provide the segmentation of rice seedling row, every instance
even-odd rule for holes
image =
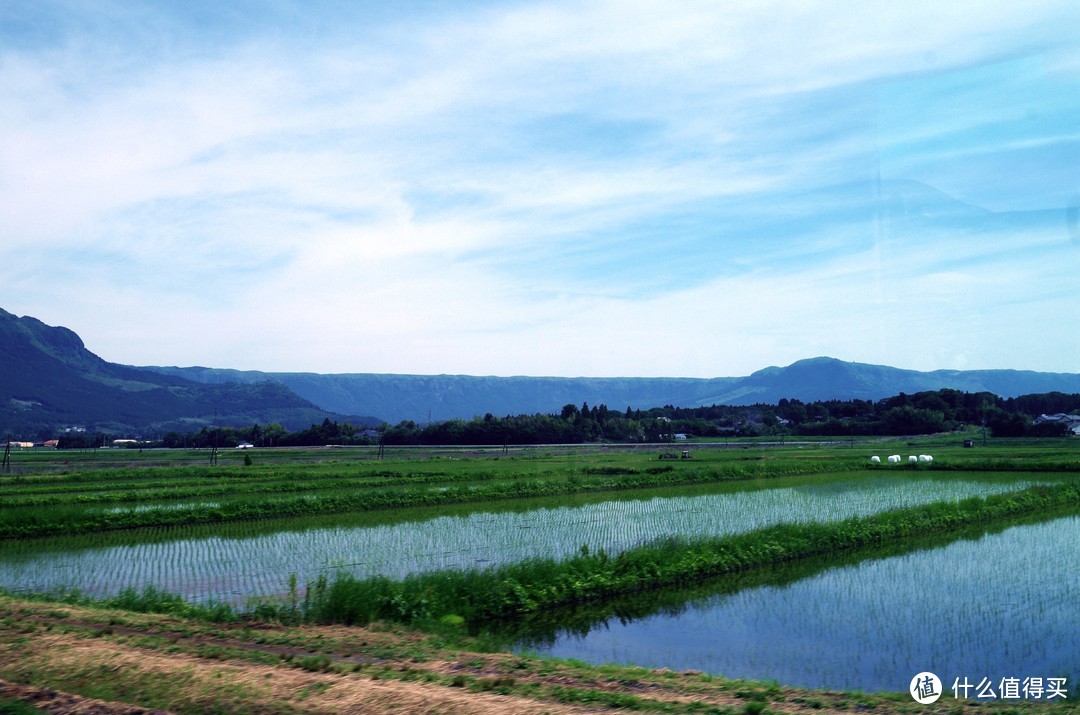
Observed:
[[[130,533],[130,544],[99,545],[101,534],[7,542],[0,556],[0,587],[39,592],[67,586],[100,596],[148,584],[198,600],[216,599],[237,602],[247,597],[281,595],[288,573],[297,573],[302,583],[341,573],[361,578],[377,576],[396,578],[440,569],[484,569],[539,557],[564,559],[586,549],[613,555],[662,537],[701,538],[740,534],[784,523],[823,523],[918,505],[1019,490],[1037,483],[1037,475],[1000,481],[917,479],[860,472],[821,480],[820,484],[778,488],[736,490],[717,494],[610,500],[582,506],[561,506],[521,511],[482,511],[462,516],[445,516],[365,527],[296,529],[267,533],[262,525],[235,525],[232,537],[185,538],[186,527]]]

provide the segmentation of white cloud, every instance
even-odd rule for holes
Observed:
[[[959,125],[927,122],[911,134],[880,134],[878,89],[1020,56],[1046,56],[1055,82],[1070,82],[1072,4],[1049,2],[1024,6],[760,3],[540,2],[445,8],[396,21],[392,12],[362,23],[338,7],[283,5],[248,24],[231,20],[212,4],[192,6],[215,20],[204,38],[181,17],[138,11],[121,1],[99,18],[72,5],[62,41],[14,44],[0,54],[0,206],[2,306],[96,335],[109,359],[295,370],[579,374],[735,374],[817,353],[903,364],[1021,358],[966,329],[967,349],[947,335],[915,345],[890,335],[947,319],[1001,267],[1011,244],[1047,241],[1040,229],[1015,229],[970,240],[971,225],[874,223],[852,195],[828,187],[873,182],[882,143],[933,140]],[[1030,133],[1001,139],[994,151],[1008,156],[1076,142],[1071,135]],[[919,178],[931,184],[941,161],[973,151],[970,141],[929,157]],[[1019,311],[995,301],[980,317],[980,330]],[[947,180],[976,194],[983,178],[953,173]],[[1045,300],[1059,310],[1077,304],[1075,292]],[[1015,289],[1031,292],[1038,279],[1030,272],[1017,276]],[[118,314],[150,332],[139,340]]]

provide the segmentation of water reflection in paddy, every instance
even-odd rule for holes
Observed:
[[[812,480],[769,480],[767,489],[739,483],[716,488],[715,493],[692,493],[674,489],[648,499],[624,497],[577,505],[556,499],[548,506],[508,510],[441,509],[425,512],[425,518],[395,522],[392,512],[275,522],[243,522],[215,526],[209,535],[197,526],[11,541],[0,552],[0,587],[41,592],[65,587],[100,596],[149,585],[195,600],[225,600],[242,604],[251,597],[284,595],[289,574],[296,573],[300,584],[341,571],[360,576],[384,575],[394,578],[436,569],[482,568],[532,557],[563,557],[576,553],[584,543],[612,554],[656,538],[678,535],[690,538],[741,533],[785,522],[827,521],[927,503],[1022,489],[1035,481],[1015,474],[1006,479],[963,479],[952,473],[945,478],[859,475]]]
[[[940,676],[948,691],[956,677],[976,682],[987,676],[996,688],[1002,678],[1067,677],[1070,692],[1080,681],[1080,584],[1074,565],[1080,562],[1080,517],[1066,517],[1042,523],[1014,526],[1003,531],[924,550],[833,568],[781,585],[760,585],[698,599],[691,603],[640,618],[610,618],[577,635],[564,630],[549,638],[531,639],[517,648],[595,663],[613,662],[679,670],[691,669],[729,677],[772,680],[803,687],[905,692],[913,675],[928,670]]]

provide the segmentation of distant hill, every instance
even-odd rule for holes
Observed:
[[[869,364],[842,361],[834,358],[819,357],[798,361],[786,367],[768,367],[740,380],[738,390],[717,396],[717,404],[750,404],[754,402],[774,403],[783,398],[796,398],[805,402],[832,399],[860,399],[875,400],[899,394],[950,388],[968,392],[988,391],[1005,398],[1056,391],[1068,393],[1080,393],[1080,374],[1008,370],[941,370],[926,372]]]
[[[278,381],[299,395],[326,409],[345,412],[360,407],[365,414],[376,414],[392,424],[406,419],[421,422],[481,416],[489,412],[498,416],[557,412],[566,404],[605,404],[613,408],[711,404],[711,396],[729,389],[739,378],[692,379],[685,378],[484,377],[456,375],[355,374],[277,373],[200,368],[153,367],[147,369],[208,383]]]
[[[808,402],[831,399],[880,399],[898,394],[949,388],[970,392],[988,391],[1006,397],[1055,391],[1080,394],[1080,374],[1044,373],[1012,370],[940,371],[922,372],[823,357],[801,360],[786,367],[769,367],[745,377],[697,378],[624,378],[482,377],[455,375],[431,375],[274,373],[194,367],[157,367],[145,369],[208,383],[277,381],[316,405],[336,412],[374,414],[393,424],[406,419],[422,422],[479,416],[489,412],[497,416],[558,412],[564,404],[604,404],[613,409],[683,406],[773,404],[786,397]]]
[[[112,432],[144,433],[174,429],[188,433],[213,424],[237,426],[278,422],[290,429],[299,429],[329,417],[340,420],[342,416],[317,406],[297,395],[279,381],[269,380],[213,384],[107,362],[85,348],[83,341],[69,329],[47,325],[32,317],[16,317],[0,308],[0,434],[29,437],[43,431],[78,426]]]

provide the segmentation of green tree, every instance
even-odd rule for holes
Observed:
[[[263,446],[272,447],[276,444],[280,444],[282,440],[289,433],[280,423],[270,423],[263,428],[262,433]]]

